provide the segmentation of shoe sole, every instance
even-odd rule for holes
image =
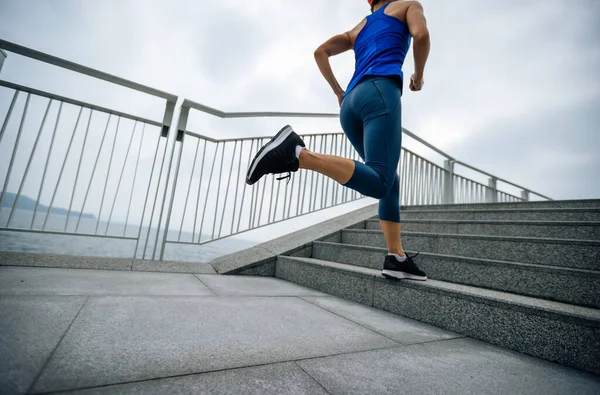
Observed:
[[[261,148],[256,155],[251,163],[246,179],[246,183],[249,185],[252,185],[260,180],[260,178],[253,182],[250,181],[255,170],[259,162],[271,151],[279,146],[293,131],[292,126],[287,125],[279,131],[271,140],[271,141]]]
[[[424,276],[420,276],[407,273],[403,272],[387,270],[383,270],[382,275],[387,278],[394,279],[408,279],[422,281],[426,281],[428,277]]]

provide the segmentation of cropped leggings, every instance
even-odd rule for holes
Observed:
[[[399,222],[400,218],[398,163],[400,156],[402,135],[401,116],[401,84],[394,79],[387,77],[366,77],[345,96],[342,103],[340,114],[340,120],[343,131],[357,152],[364,163],[355,161],[355,169],[351,178],[344,186],[357,191],[363,195],[379,199],[379,220]]]

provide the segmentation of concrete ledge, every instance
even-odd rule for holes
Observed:
[[[4,252],[0,251],[0,266],[42,267],[108,270],[129,271],[152,272],[187,273],[200,274],[216,274],[215,270],[207,263],[182,262],[168,261],[152,261],[117,258],[64,255],[28,253],[22,252]]]
[[[43,254],[20,252],[4,252],[0,251],[0,266],[17,266],[40,267],[65,268],[90,269],[131,271],[132,267],[132,259],[126,259],[99,257],[77,256],[69,255]]]
[[[251,248],[221,257],[215,259],[209,263],[215,269],[218,274],[254,274],[259,271],[256,267],[264,265],[271,265],[275,263],[278,255],[287,255],[309,257],[312,250],[312,241],[322,241],[337,242],[341,241],[341,230],[362,223],[378,213],[378,203],[359,209],[301,230],[261,244]]]

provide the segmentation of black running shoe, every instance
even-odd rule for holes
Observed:
[[[425,281],[427,278],[426,273],[419,269],[412,259],[418,255],[418,253],[413,256],[406,255],[406,260],[402,262],[398,261],[395,256],[387,255],[384,263],[384,267],[382,273],[384,277],[395,279],[409,279]]]
[[[248,170],[246,178],[246,184],[252,185],[257,182],[266,174],[275,174],[288,173],[288,175],[283,177],[278,178],[278,180],[288,178],[288,183],[291,176],[291,172],[296,172],[299,168],[299,160],[296,158],[295,149],[298,145],[305,147],[303,140],[294,132],[291,126],[286,125],[266,144],[260,149],[252,161]]]

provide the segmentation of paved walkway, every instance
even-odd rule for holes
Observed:
[[[502,349],[412,320],[350,302],[273,278],[65,269],[0,267],[0,394],[49,393],[71,390],[78,394],[180,394],[199,393],[222,394],[507,394],[596,394],[600,392],[600,378],[562,366]]]

